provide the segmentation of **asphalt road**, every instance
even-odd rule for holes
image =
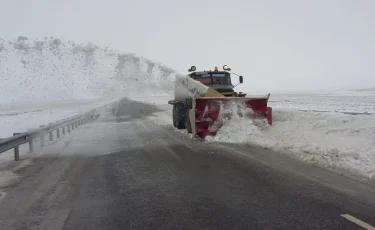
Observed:
[[[114,113],[103,114],[96,122],[85,125],[62,139],[60,148],[46,148],[43,155],[32,159],[32,164],[14,171],[21,177],[6,185],[0,187],[0,229],[320,229],[366,229],[365,223],[375,226],[375,190],[373,185],[321,169],[308,166],[279,154],[261,148],[236,145],[228,145],[192,140],[170,128],[159,126],[144,118],[157,111],[154,107],[123,100]]]

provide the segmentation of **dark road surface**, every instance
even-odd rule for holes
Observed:
[[[0,191],[6,194],[0,201],[0,229],[257,229],[371,229],[370,225],[375,226],[375,190],[373,186],[322,169],[310,167],[281,155],[260,148],[210,143],[190,139],[168,128],[159,126],[144,118],[157,110],[153,107],[123,100],[114,115],[105,114],[93,123],[82,126],[76,131],[86,135],[83,139],[80,133],[69,139],[69,135],[60,141],[64,143],[62,152],[33,158],[33,164],[16,171],[21,177],[10,184],[0,187]],[[343,213],[356,218],[352,221],[344,218]],[[79,154],[81,149],[86,149],[86,154]],[[96,147],[90,147],[94,142]]]

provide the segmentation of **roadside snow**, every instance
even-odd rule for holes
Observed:
[[[10,184],[21,178],[16,172],[16,171],[21,169],[27,166],[32,164],[32,161],[29,159],[25,159],[27,160],[22,160],[21,162],[10,169],[0,171],[0,187],[8,186]],[[1,200],[4,196],[5,193],[1,191],[0,192],[0,203],[1,201]],[[0,158],[0,165],[2,162],[2,158]]]
[[[168,104],[164,105],[157,105],[157,108],[161,110],[160,112],[156,112],[153,114],[154,115],[149,117],[146,119],[153,121],[155,124],[163,126],[171,126],[172,122],[172,110],[173,106]]]
[[[215,137],[207,137],[207,141],[214,141],[234,143],[242,143],[253,144],[273,149],[279,151],[306,162],[323,167],[344,169],[371,178],[375,176],[375,116],[363,115],[350,115],[334,113],[305,112],[283,109],[274,109],[273,116],[274,120],[272,128],[264,121],[254,121],[241,118],[234,119],[226,122]]]
[[[19,176],[13,172],[8,170],[6,171],[0,171],[0,185],[1,187],[6,186],[13,181],[19,178]],[[0,197],[1,199],[1,195],[0,193]]]
[[[253,144],[271,149],[320,167],[332,168],[344,170],[370,178],[375,178],[375,115],[350,115],[337,112],[323,112],[301,111],[294,109],[277,108],[273,108],[273,125],[269,126],[264,119],[250,120],[242,118],[236,118],[228,121],[224,121],[224,125],[219,131],[215,137],[206,137],[206,141],[247,144]],[[147,118],[159,125],[172,127],[172,106],[160,103],[156,106],[163,111],[153,114],[156,116]],[[343,95],[330,99],[343,111],[349,111],[351,107],[347,102],[347,96]],[[324,110],[328,105],[317,103],[316,95],[304,95],[304,100],[307,105],[315,104],[317,110]],[[358,106],[363,108],[367,101],[358,101]],[[289,99],[284,95],[285,100],[291,100],[296,97],[293,96]],[[187,134],[185,130],[177,130],[183,133]],[[276,95],[273,100],[277,100],[280,98]],[[274,101],[269,104],[274,107]],[[312,110],[308,106],[306,110]],[[374,107],[368,107],[370,111]]]
[[[132,99],[132,100],[141,102],[149,104],[161,106],[168,105],[167,102],[172,99],[174,98],[168,95],[155,95],[153,96],[145,96],[143,97],[139,96],[130,98]]]

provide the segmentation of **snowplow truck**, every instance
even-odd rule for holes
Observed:
[[[237,74],[229,72],[232,70],[227,65],[223,65],[223,71],[219,71],[215,65],[214,70],[197,71],[194,65],[187,71],[191,72],[185,76],[176,76],[174,99],[167,102],[173,106],[173,126],[178,129],[185,129],[195,137],[205,138],[207,135],[211,136],[215,136],[217,132],[222,126],[224,121],[230,119],[234,116],[247,117],[251,119],[259,118],[267,119],[268,124],[272,126],[272,108],[267,106],[268,100],[271,94],[250,97],[241,92],[235,92],[231,79],[231,74],[239,76],[239,84],[243,83],[243,77]]]

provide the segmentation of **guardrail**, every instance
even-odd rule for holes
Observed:
[[[40,137],[40,144],[42,148],[44,146],[45,136],[47,134],[49,134],[49,140],[52,141],[53,139],[53,132],[56,131],[56,137],[60,139],[60,131],[62,131],[62,135],[66,135],[66,131],[69,133],[76,128],[86,123],[91,120],[96,119],[99,115],[96,114],[96,110],[89,111],[90,112],[70,118],[59,121],[55,123],[51,123],[48,125],[22,133],[14,133],[12,137],[7,138],[3,139],[0,139],[0,154],[13,148],[14,148],[14,157],[16,162],[20,159],[19,154],[19,146],[26,143],[29,143],[29,151],[30,153],[34,151],[34,140]]]

